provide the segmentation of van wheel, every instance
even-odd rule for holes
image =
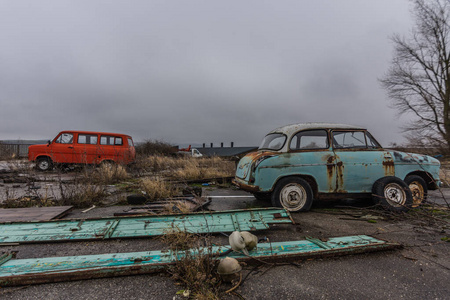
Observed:
[[[278,207],[282,207],[289,211],[293,212],[308,211],[311,207],[313,200],[313,195],[312,190],[309,184],[304,180],[298,177],[288,177],[280,180],[277,184],[272,195],[272,205]]]
[[[53,167],[53,165],[51,159],[46,157],[41,157],[36,160],[36,169],[40,171],[48,171],[52,169]]]
[[[412,205],[413,201],[413,197],[411,191],[408,186],[404,181],[399,178],[392,176],[388,176],[380,179],[375,182],[372,189],[372,196],[375,203],[380,205],[386,209],[391,211],[398,212],[404,212],[409,210]]]
[[[421,177],[417,175],[410,175],[405,178],[405,182],[409,187],[412,193],[413,198],[413,202],[412,207],[416,207],[420,205],[426,200],[427,196],[428,189],[425,180]]]

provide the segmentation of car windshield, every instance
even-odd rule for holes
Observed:
[[[286,140],[286,136],[284,134],[278,133],[274,133],[272,134],[268,134],[263,140],[259,148],[259,150],[280,150],[284,145]]]

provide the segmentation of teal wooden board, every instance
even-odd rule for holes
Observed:
[[[6,254],[4,261],[0,266],[0,286],[9,286],[95,278],[139,274],[157,272],[174,263],[177,257],[184,256],[184,251],[177,252],[169,251],[159,251],[124,253],[42,258],[36,259],[10,259]],[[328,255],[341,255],[350,253],[367,252],[398,247],[399,245],[386,242],[369,236],[361,235],[333,238],[325,242],[311,238],[307,240],[258,244],[257,248],[249,252],[249,257],[237,252],[232,252],[226,255],[240,260],[250,260],[254,258],[267,260],[309,257]],[[216,246],[211,249],[211,253],[223,253],[228,250],[230,246]]]
[[[241,231],[251,231],[269,229],[269,224],[280,223],[293,223],[289,213],[282,209],[253,209],[171,215],[167,215],[132,217],[123,217],[79,220],[67,220],[40,222],[0,223],[0,243],[27,243],[86,240],[117,238],[144,237],[161,235],[173,230],[187,231],[194,233],[207,233]]]

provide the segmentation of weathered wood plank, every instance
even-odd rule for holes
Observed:
[[[54,206],[52,207],[41,207],[19,208],[10,208],[0,209],[0,222],[17,222],[40,221],[45,221],[59,218],[63,216],[72,210],[73,206]]]

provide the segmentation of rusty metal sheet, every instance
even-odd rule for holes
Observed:
[[[183,251],[176,252],[168,250],[160,251],[106,254],[77,256],[24,259],[12,259],[8,253],[0,257],[0,287],[75,280],[141,274],[158,272],[176,261],[176,258],[184,255]],[[331,238],[326,241],[312,238],[300,241],[278,242],[258,244],[257,248],[249,252],[248,256],[238,252],[232,252],[227,255],[248,263],[255,262],[254,258],[269,261],[273,260],[300,259],[309,257],[352,254],[356,253],[376,251],[395,248],[401,246],[368,236],[360,235],[343,237]],[[217,254],[216,258],[221,258],[220,253],[224,253],[229,250],[229,246],[213,246],[210,252]]]
[[[147,237],[161,235],[172,230],[178,230],[198,233],[231,232],[236,230],[245,231],[251,231],[269,229],[269,224],[278,223],[294,223],[289,213],[283,209],[269,208],[262,209],[251,209],[214,212],[207,212],[184,214],[131,217],[124,217],[93,219],[84,219],[19,223],[6,223],[0,224],[0,244],[19,243],[60,242],[116,238]]]

